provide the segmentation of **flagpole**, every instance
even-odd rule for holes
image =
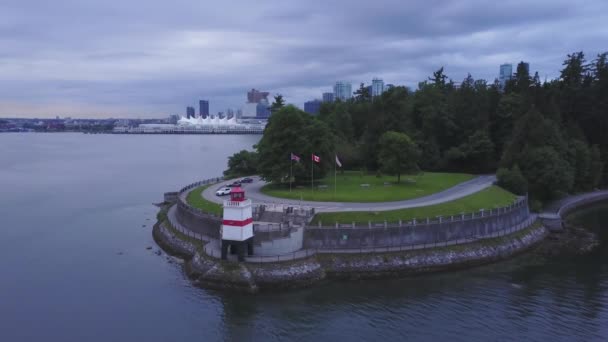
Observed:
[[[290,154],[290,176],[289,180],[290,192],[291,194],[292,188],[292,170],[293,162],[293,158]]]
[[[337,156],[335,153],[334,168],[334,177],[335,181],[334,190],[334,201],[336,197],[337,185]]]
[[[311,200],[314,193],[314,154],[315,153],[311,154]]]

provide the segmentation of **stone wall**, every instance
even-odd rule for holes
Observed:
[[[216,178],[207,180],[191,184],[181,189],[178,194],[177,199],[177,206],[176,217],[180,224],[185,227],[196,233],[204,235],[210,238],[219,239],[222,221],[222,217],[201,211],[200,209],[190,206],[184,199],[189,191],[196,187],[209,184],[213,184],[221,180],[221,178]]]
[[[403,222],[399,224],[371,224],[363,226],[341,225],[326,227],[311,226],[307,227],[304,233],[304,248],[313,249],[356,249],[384,247],[409,246],[431,244],[467,239],[475,239],[492,235],[499,232],[508,230],[528,219],[530,215],[526,198],[521,198],[511,206],[490,211],[448,217],[434,220],[428,219],[421,222]]]

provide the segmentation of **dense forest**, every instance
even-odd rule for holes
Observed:
[[[242,152],[230,158],[227,174],[258,172],[267,179],[277,181],[289,174],[291,152],[302,155],[305,163],[295,163],[293,171],[296,181],[305,181],[311,172],[310,153],[317,153],[326,163],[313,164],[318,175],[333,169],[334,153],[339,156],[345,168],[375,172],[383,168],[378,157],[382,152],[381,137],[390,131],[407,136],[416,147],[417,166],[420,170],[480,173],[497,173],[500,185],[518,194],[529,193],[536,201],[547,201],[568,193],[584,191],[608,185],[608,168],[602,168],[608,161],[608,52],[588,61],[582,51],[566,56],[559,79],[541,82],[538,73],[530,74],[522,61],[513,77],[502,90],[497,81],[491,83],[468,76],[458,85],[447,76],[442,67],[413,91],[405,87],[393,87],[377,97],[372,97],[363,83],[348,102],[323,103],[318,117],[312,117],[291,106],[275,105],[263,137],[253,153]]]

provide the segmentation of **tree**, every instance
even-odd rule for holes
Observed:
[[[381,136],[379,143],[379,151],[378,162],[382,171],[391,174],[396,174],[398,184],[400,181],[400,177],[402,173],[406,173],[413,172],[418,170],[417,162],[419,157],[419,152],[415,144],[406,134],[392,131],[388,131]]]
[[[526,194],[528,190],[528,186],[527,181],[523,175],[517,164],[511,169],[505,168],[498,169],[497,174],[497,181],[498,185],[509,191],[521,196]]]
[[[555,199],[571,191],[574,181],[574,174],[570,166],[567,161],[560,157],[553,147],[547,146],[535,148],[526,151],[522,154],[521,161],[522,171],[528,182],[529,189],[533,197],[541,201],[546,201]]]
[[[257,168],[258,156],[257,152],[252,152],[245,150],[243,150],[229,157],[228,162],[228,169],[224,171],[224,176],[230,178],[252,175],[257,174],[258,170]]]
[[[360,83],[360,85],[359,89],[354,92],[355,98],[355,100],[359,102],[363,102],[370,101],[371,99],[371,95],[369,90],[368,87],[366,87],[364,83]]]
[[[279,183],[288,180],[289,174],[292,165],[289,154],[294,153],[302,158],[301,162],[293,164],[293,172],[296,182],[310,179],[310,160],[312,152],[320,156],[322,163],[314,165],[315,171],[315,177],[321,177],[332,168],[334,136],[326,124],[291,105],[287,105],[271,116],[260,141],[257,145],[258,159],[258,170],[261,177],[269,181]]]
[[[271,105],[270,109],[271,113],[274,113],[279,110],[285,106],[285,101],[282,95],[280,94],[278,94],[274,96],[274,101]]]

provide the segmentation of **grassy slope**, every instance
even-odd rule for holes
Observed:
[[[457,200],[452,201],[430,206],[415,208],[375,212],[348,212],[326,213],[320,213],[315,216],[313,223],[315,224],[319,221],[330,225],[336,222],[349,223],[354,222],[358,223],[379,222],[386,220],[389,222],[396,222],[400,220],[410,220],[414,218],[421,219],[428,217],[434,218],[439,215],[446,216],[457,215],[463,212],[467,213],[479,211],[481,209],[487,209],[501,207],[511,204],[517,197],[513,194],[496,186],[493,186],[484,190]]]
[[[187,203],[194,207],[198,208],[206,212],[218,215],[222,215],[222,205],[207,200],[202,197],[202,192],[211,185],[207,185],[196,188],[189,193],[186,199]]]
[[[315,191],[311,194],[310,184],[292,188],[291,194],[287,185],[268,185],[262,188],[262,192],[271,196],[285,198],[319,201],[364,202],[379,202],[403,200],[424,196],[441,191],[473,178],[470,174],[446,173],[425,173],[418,176],[414,175],[410,176],[402,175],[401,183],[397,184],[395,176],[385,176],[365,175],[355,171],[347,171],[337,175],[337,190],[334,196],[334,177],[331,175],[315,182]],[[327,185],[326,189],[319,189],[318,185]],[[384,182],[390,182],[391,186],[385,186]],[[361,187],[361,184],[369,184],[369,187]]]

